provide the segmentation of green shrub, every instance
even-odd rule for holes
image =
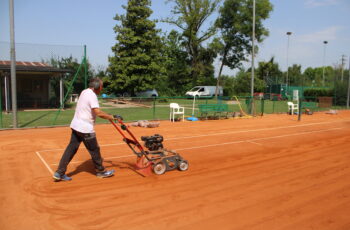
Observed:
[[[304,91],[304,95],[307,99],[307,97],[311,98],[324,97],[332,97],[333,95],[333,91],[332,89],[320,88],[311,88],[309,89],[305,89]]]

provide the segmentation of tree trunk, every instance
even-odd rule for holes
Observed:
[[[220,67],[219,73],[217,79],[217,83],[215,93],[215,99],[217,99],[219,86],[220,86],[220,79],[222,71],[224,64],[224,57]]]

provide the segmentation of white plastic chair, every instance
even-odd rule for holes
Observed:
[[[292,114],[293,116],[294,113],[294,109],[297,113],[299,109],[299,108],[298,104],[294,104],[293,102],[287,102],[288,108],[288,112]]]
[[[175,120],[175,115],[181,115],[182,113],[182,121],[184,121],[184,107],[180,107],[177,103],[170,103],[170,121],[174,122]]]

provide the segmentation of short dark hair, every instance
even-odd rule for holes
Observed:
[[[89,88],[93,88],[94,90],[98,90],[103,83],[101,79],[99,78],[92,78],[91,80],[90,78],[89,84]]]

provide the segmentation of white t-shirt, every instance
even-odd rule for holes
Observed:
[[[88,88],[88,89],[83,90],[79,97],[76,107],[74,117],[70,125],[71,128],[79,132],[84,133],[94,133],[94,124],[96,119],[96,115],[93,111],[92,109],[95,108],[99,108],[99,105],[97,96],[92,89]]]

